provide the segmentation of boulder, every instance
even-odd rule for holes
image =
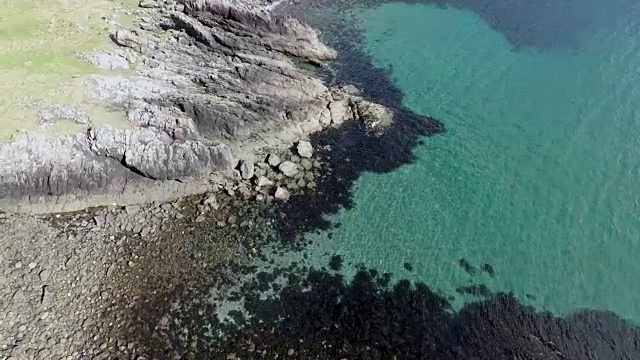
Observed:
[[[298,142],[297,149],[298,154],[303,158],[310,158],[313,154],[313,149],[312,145],[309,141],[305,141],[303,140]]]
[[[253,161],[243,160],[240,165],[240,172],[242,179],[248,180],[254,177],[255,170]]]
[[[275,193],[274,197],[279,200],[286,201],[290,198],[290,194],[288,190],[284,188],[280,187],[278,187]]]
[[[270,186],[274,185],[274,182],[264,176],[261,176],[257,179],[256,184],[259,187]]]
[[[288,177],[294,177],[298,172],[298,168],[296,164],[290,161],[285,161],[279,165],[279,169],[281,173]]]
[[[393,113],[387,108],[382,105],[370,102],[371,101],[361,100],[355,104],[356,113],[359,119],[370,129],[380,130],[385,128],[392,124],[393,120]]]
[[[341,125],[345,120],[349,120],[352,115],[348,104],[346,100],[341,100],[337,101],[334,101],[329,104],[329,108],[331,115],[331,120],[332,124],[337,125]]]
[[[277,167],[281,162],[281,160],[276,154],[272,153],[270,154],[269,155],[267,161],[269,165],[273,167]]]

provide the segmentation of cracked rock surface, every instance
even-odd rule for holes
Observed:
[[[97,127],[76,135],[56,138],[27,134],[10,143],[0,145],[0,210],[38,212],[69,211],[97,205],[117,203],[123,205],[159,200],[168,200],[202,191],[208,184],[231,174],[241,160],[249,161],[273,149],[283,149],[323,127],[339,125],[362,114],[367,123],[377,123],[370,103],[340,89],[329,89],[314,75],[297,67],[293,59],[317,65],[335,58],[335,52],[319,42],[316,32],[295,19],[277,16],[267,11],[274,3],[253,1],[183,0],[162,2],[144,1],[138,29],[114,28],[110,37],[122,50],[102,55],[92,53],[84,58],[103,68],[123,69],[125,58],[136,62],[135,74],[105,74],[76,79],[89,85],[92,97],[126,114],[131,128]]]

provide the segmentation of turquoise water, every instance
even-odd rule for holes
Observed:
[[[623,26],[599,27],[585,34],[578,47],[545,49],[515,48],[483,19],[471,11],[431,6],[391,3],[361,13],[368,51],[378,67],[390,67],[393,80],[404,93],[404,104],[416,112],[435,117],[445,125],[447,133],[424,139],[424,144],[413,151],[418,160],[389,174],[364,174],[357,183],[354,194],[355,208],[336,216],[341,225],[322,249],[343,254],[346,262],[359,262],[405,275],[404,261],[413,264],[413,276],[448,294],[456,295],[455,287],[481,282],[494,291],[513,291],[522,301],[561,315],[583,308],[607,309],[640,324],[640,280],[640,249],[638,243],[640,224],[640,152],[639,121],[640,89],[636,82],[640,69],[639,38]],[[477,267],[488,262],[495,270],[494,278],[481,271],[472,276],[457,264],[462,257]]]

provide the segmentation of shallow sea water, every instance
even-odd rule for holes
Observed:
[[[640,86],[637,82],[640,59],[635,7],[624,1],[613,2],[611,10],[595,16],[601,3],[593,0],[577,10],[567,4],[565,17],[537,22],[522,20],[522,36],[517,37],[516,25],[501,23],[498,15],[473,11],[473,6],[444,7],[427,4],[389,3],[360,12],[366,50],[376,66],[389,69],[392,80],[404,93],[404,105],[417,113],[435,117],[445,125],[446,133],[423,139],[423,144],[413,150],[418,161],[386,174],[365,174],[357,181],[353,194],[355,207],[333,218],[340,226],[331,234],[313,235],[320,244],[317,252],[343,254],[346,263],[359,263],[419,280],[447,295],[456,295],[458,307],[470,297],[456,294],[456,287],[483,283],[492,291],[513,292],[521,301],[562,316],[580,309],[608,310],[640,324],[640,284],[634,275],[640,273],[640,248],[638,244],[640,224],[640,150],[639,125]],[[484,264],[489,264],[495,274],[479,269]],[[413,272],[404,269],[405,262],[412,264]],[[460,267],[461,258],[472,266]],[[570,28],[569,20],[576,21],[575,28]],[[561,11],[551,6],[549,11]]]

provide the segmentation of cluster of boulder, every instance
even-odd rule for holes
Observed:
[[[321,175],[322,163],[313,158],[313,148],[310,142],[301,139],[296,145],[293,152],[281,153],[271,152],[257,162],[242,159],[234,171],[234,178],[220,185],[217,191],[231,197],[240,196],[246,199],[253,199],[268,203],[274,200],[281,201],[287,201],[292,194],[313,191],[317,186],[317,180]],[[207,206],[216,211],[220,206],[218,199],[220,195],[212,193],[203,200],[199,210],[203,213],[207,211]]]

